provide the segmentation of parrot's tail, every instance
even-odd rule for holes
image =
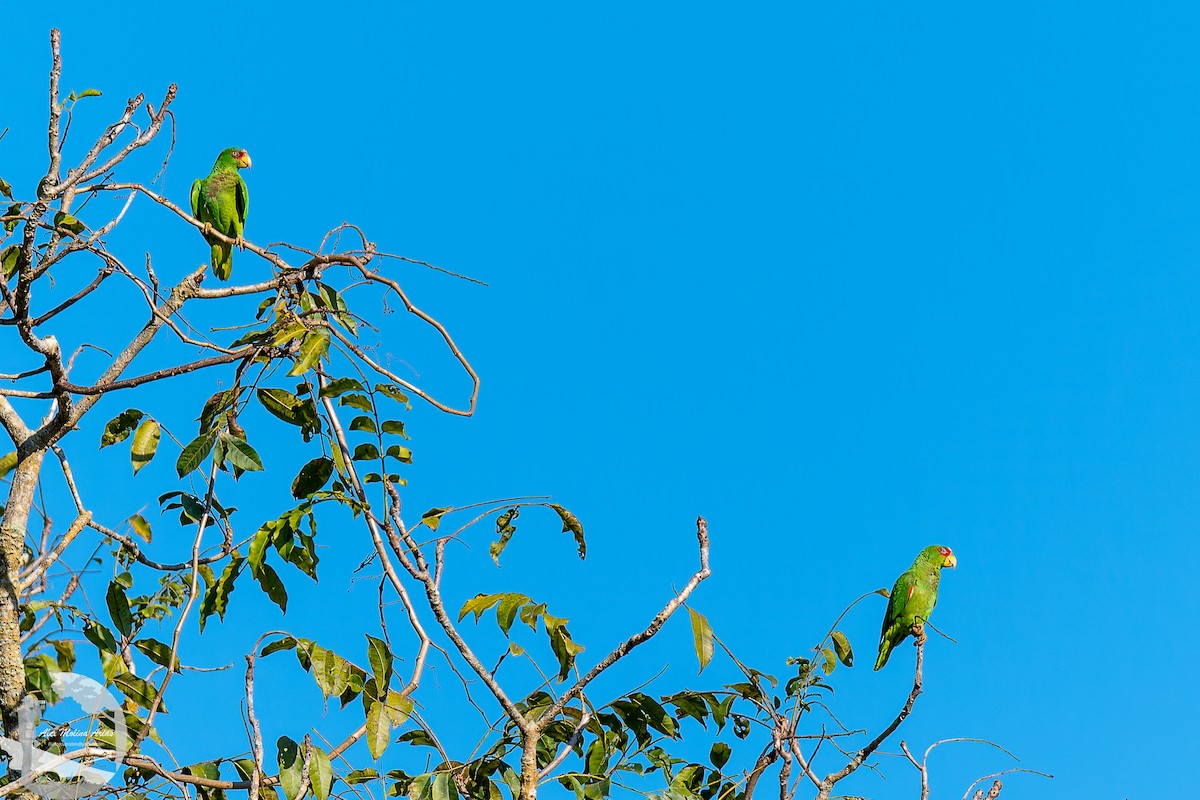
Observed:
[[[890,642],[885,637],[880,643],[878,656],[874,668],[876,671],[881,669],[888,661],[892,647]]]
[[[215,243],[211,245],[211,262],[213,274],[219,279],[223,281],[229,280],[231,276],[232,266],[232,246],[224,243]]]

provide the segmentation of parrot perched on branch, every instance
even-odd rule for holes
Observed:
[[[879,670],[886,664],[893,648],[911,634],[916,635],[918,643],[924,643],[924,626],[935,606],[937,601],[940,572],[943,567],[955,568],[957,561],[950,548],[934,545],[922,550],[911,567],[898,578],[892,590],[882,626],[878,657],[874,669]]]
[[[230,279],[232,264],[232,245],[209,235],[213,230],[235,240],[238,247],[244,247],[242,240],[248,208],[248,190],[238,171],[251,166],[251,160],[247,151],[237,148],[228,148],[220,153],[209,175],[205,178],[194,181],[191,190],[191,206],[193,216],[205,225],[203,233],[211,248],[211,264],[213,274],[222,281]]]

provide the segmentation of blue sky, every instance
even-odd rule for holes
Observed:
[[[783,673],[782,658],[804,652],[855,596],[891,583],[927,543],[954,547],[960,568],[945,577],[935,623],[958,641],[933,640],[927,652],[927,691],[902,736],[918,749],[945,735],[990,738],[1056,779],[1014,778],[1012,793],[1045,798],[1182,796],[1200,749],[1195,681],[1200,460],[1200,50],[1200,11],[1186,3],[844,4],[813,9],[797,4],[618,4],[380,4],[262,7],[136,7],[5,11],[6,85],[0,115],[0,174],[16,186],[42,175],[48,27],[63,28],[66,88],[105,90],[76,120],[81,139],[99,130],[137,90],[155,99],[175,80],[178,138],[164,190],[179,203],[221,148],[237,143],[253,154],[251,240],[308,242],[345,218],[363,225],[384,248],[478,277],[488,289],[411,269],[398,274],[417,302],[448,325],[484,379],[479,413],[468,421],[414,409],[409,509],[521,494],[550,494],[584,519],[592,550],[581,567],[552,525],[527,524],[499,574],[486,563],[486,531],[461,562],[463,592],[482,582],[546,597],[595,654],[643,623],[694,568],[694,516],[710,519],[715,575],[694,602],[745,660]],[[857,723],[877,728],[904,695],[911,650],[881,674],[869,671],[883,600],[847,619],[860,666],[836,674],[839,703]],[[444,398],[465,398],[466,386],[418,325],[390,318],[388,347]],[[317,599],[299,601],[284,619],[244,591],[260,618],[205,634],[242,652],[258,622],[340,639]],[[973,777],[1011,765],[986,749],[957,744],[934,756],[935,791],[957,797]],[[671,662],[661,690],[696,681],[682,621],[625,673],[633,685]],[[129,227],[131,252],[154,248],[160,273],[181,275],[203,256],[191,231],[147,245],[154,213]],[[368,615],[372,590],[352,589],[345,573],[366,551],[333,541],[322,589]],[[166,490],[169,463],[104,500],[117,519]],[[913,797],[913,773],[892,761],[887,782],[860,785],[877,797]],[[272,515],[282,506],[261,500],[246,512]],[[240,731],[233,694],[225,729]]]

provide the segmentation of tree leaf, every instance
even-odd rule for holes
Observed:
[[[504,594],[498,606],[496,614],[499,627],[507,636],[516,617],[519,607],[532,600],[524,594],[514,593]]]
[[[392,399],[402,403],[408,403],[408,398],[399,387],[389,384],[376,384],[376,390],[384,394]]]
[[[133,432],[144,415],[140,410],[130,408],[123,412],[106,423],[100,445],[101,449],[124,440]]]
[[[222,434],[221,439],[226,448],[226,457],[233,466],[246,471],[260,471],[264,469],[261,459],[253,447],[246,440],[227,434]]]
[[[287,595],[284,585],[275,570],[268,563],[261,563],[257,570],[253,570],[253,575],[267,595],[269,599],[277,605],[282,612],[286,613]]]
[[[839,631],[835,631],[832,636],[835,652],[838,658],[845,667],[853,667],[853,653],[848,639],[845,634]]]
[[[116,653],[118,648],[115,638],[110,630],[105,626],[92,620],[88,620],[85,624],[83,630],[84,636],[96,646],[100,652]]]
[[[497,517],[496,528],[498,539],[489,546],[489,553],[498,567],[499,565],[499,557],[515,533],[516,528],[513,522],[519,515],[520,511],[519,507],[512,507]]]
[[[294,649],[297,645],[297,640],[293,637],[287,636],[265,646],[260,653],[260,657],[264,657],[278,651]]]
[[[387,420],[382,423],[381,429],[383,433],[390,434],[399,435],[406,439],[410,438],[406,435],[403,421],[391,420]]]
[[[328,350],[330,342],[330,333],[325,327],[307,332],[302,340],[300,348],[295,358],[295,362],[292,367],[286,374],[290,377],[295,377],[303,374],[316,365]]]
[[[170,666],[171,652],[170,646],[153,638],[146,637],[133,642],[134,646],[156,664],[165,667]],[[175,672],[182,672],[181,666],[176,658]]]
[[[130,673],[126,672],[115,676],[114,682],[127,698],[143,708],[150,709],[157,697],[157,689],[150,683]],[[158,713],[168,713],[164,704],[160,703],[158,709]]]
[[[314,745],[310,749],[309,777],[315,800],[327,800],[334,776],[330,759],[323,749]]]
[[[410,449],[399,445],[392,445],[387,448],[386,453],[388,456],[396,459],[405,464],[412,464],[412,453]]]
[[[282,735],[277,741],[280,786],[283,790],[287,800],[296,800],[303,782],[303,761],[299,745],[291,739]]]
[[[550,508],[558,514],[562,521],[563,525],[562,532],[572,532],[577,545],[579,558],[582,560],[586,558],[586,543],[584,537],[584,531],[581,523],[577,517],[571,512],[560,505],[551,503]]]
[[[378,459],[380,455],[378,449],[374,443],[362,443],[357,445],[351,457],[355,461],[371,460]]]
[[[54,227],[64,234],[77,235],[81,233],[85,230],[84,224],[70,214],[61,211],[57,211],[54,216]]]
[[[112,619],[117,629],[123,636],[127,637],[131,634],[133,626],[133,619],[129,603],[124,589],[115,581],[111,581],[106,594],[106,603]]]
[[[731,747],[726,743],[718,741],[711,746],[709,758],[712,764],[720,771],[728,761],[731,755]]]
[[[390,718],[387,712],[386,704],[382,701],[375,701],[370,706],[366,715],[367,739],[368,748],[372,758],[376,760],[380,758],[390,742],[391,732]]]
[[[448,506],[446,507],[436,507],[429,510],[422,515],[421,522],[425,524],[432,532],[438,529],[442,515],[452,510],[452,507]]]
[[[5,248],[0,254],[0,269],[2,272],[4,280],[7,280],[17,273],[20,253],[20,246],[13,244]],[[9,227],[11,223],[6,221],[5,229],[10,232]]]
[[[141,514],[133,514],[127,521],[138,536],[148,543],[152,541],[152,532],[150,524]]]
[[[10,184],[2,178],[0,178],[0,193],[7,197],[9,200],[13,200],[12,189]]]
[[[824,659],[822,665],[822,669],[825,674],[828,675],[832,674],[836,667],[837,661],[834,651],[829,647],[823,649],[821,653]]]
[[[176,467],[178,475],[182,478],[199,467],[211,452],[217,439],[217,434],[213,432],[208,432],[197,437],[185,446],[177,460]]]
[[[373,636],[367,635],[369,662],[378,685],[381,689],[387,686],[392,675],[393,661],[393,656],[386,642]]]
[[[302,467],[291,485],[292,496],[297,499],[304,499],[323,488],[332,476],[334,469],[334,463],[330,458],[322,456],[311,460]]]
[[[334,398],[349,391],[365,391],[365,387],[359,381],[352,378],[344,377],[329,382],[328,384],[321,388],[319,393],[322,398]]]
[[[234,588],[234,583],[240,572],[244,563],[244,558],[235,550],[232,554],[231,559],[223,571],[221,577],[208,588],[201,604],[200,615],[200,630],[202,631],[208,617],[215,613],[223,620],[228,604],[229,597]]]
[[[216,420],[222,413],[230,409],[238,399],[239,387],[222,391],[214,394],[206,401],[201,413],[200,420],[199,433],[203,434],[211,431]]]
[[[349,425],[349,429],[353,431],[360,431],[372,434],[376,434],[377,432],[374,420],[369,416],[361,415],[354,418]]]
[[[692,624],[694,647],[700,666],[700,673],[710,662],[714,653],[713,633],[710,625],[705,616],[689,607],[688,609]]]
[[[161,433],[161,427],[158,422],[151,418],[147,417],[141,423],[134,435],[131,447],[131,459],[134,475],[152,459],[157,451]]]

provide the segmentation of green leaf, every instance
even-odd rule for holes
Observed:
[[[70,640],[56,640],[52,642],[56,652],[56,661],[60,670],[66,672],[73,671],[76,659],[74,646],[74,642]]]
[[[367,396],[359,394],[350,394],[338,398],[338,405],[351,407],[362,411],[373,412],[373,406],[370,400]]]
[[[343,778],[348,785],[354,785],[378,779],[379,775],[378,771],[372,768],[353,770]],[[378,759],[377,755],[372,754],[372,759]]]
[[[354,418],[349,425],[349,429],[353,431],[361,431],[372,434],[377,432],[374,420],[370,417],[362,415]]]
[[[503,513],[497,518],[496,525],[498,540],[489,546],[489,553],[498,567],[499,565],[499,557],[516,531],[516,527],[512,523],[519,515],[520,511],[519,507],[512,507]]]
[[[392,445],[387,448],[386,454],[390,457],[394,458],[405,464],[412,464],[412,453],[409,448],[398,445]]]
[[[433,777],[430,789],[432,800],[454,800],[457,796],[457,791],[455,787],[451,776],[446,773],[438,773]]]
[[[257,570],[253,571],[253,575],[267,595],[269,599],[277,605],[282,612],[286,613],[287,595],[284,585],[276,572],[269,564],[261,563]]]
[[[253,447],[243,439],[227,434],[221,434],[221,439],[225,446],[227,459],[233,466],[246,471],[260,471],[264,469],[261,459]]]
[[[83,631],[85,637],[95,645],[100,652],[117,653],[118,647],[115,638],[110,630],[103,625],[89,619],[85,624]]]
[[[221,577],[208,588],[202,602],[200,612],[200,628],[202,632],[208,617],[215,613],[223,620],[227,608],[230,595],[234,588],[234,583],[241,571],[245,559],[235,550],[232,554],[230,562],[223,571]]]
[[[293,637],[287,636],[265,646],[260,653],[260,657],[265,657],[275,652],[292,649],[297,646],[297,640]]]
[[[395,691],[389,691],[387,694],[387,712],[393,726],[398,726],[404,723],[412,713],[414,706],[414,701],[407,696]]]
[[[123,588],[115,581],[111,581],[106,594],[106,603],[112,619],[117,629],[123,636],[128,637],[132,631],[133,625],[133,619],[128,599]]]
[[[203,434],[211,431],[218,417],[233,406],[238,396],[239,388],[235,388],[217,392],[208,399],[203,407],[199,422],[200,422],[199,433]]]
[[[406,439],[410,438],[406,434],[404,424],[403,422],[395,420],[388,420],[383,422],[381,428],[383,433],[399,435]]]
[[[586,557],[586,546],[582,524],[574,514],[560,505],[551,503],[550,508],[558,514],[563,524],[562,532],[572,532],[578,549],[578,555],[581,560]]]
[[[376,390],[397,401],[403,403],[407,403],[409,399],[398,386],[387,384],[376,384]]]
[[[157,697],[157,689],[150,683],[130,673],[126,672],[115,677],[114,682],[127,698],[143,708],[150,709]],[[160,703],[158,709],[158,713],[168,713],[164,704]]]
[[[18,245],[14,244],[5,248],[0,254],[0,268],[2,268],[3,276],[4,280],[7,280],[17,273],[20,250]],[[6,231],[11,223],[6,222],[5,225]]]
[[[13,200],[12,189],[10,184],[2,178],[0,178],[0,193],[7,197],[9,200]]]
[[[309,767],[309,773],[310,783],[316,800],[327,800],[333,780],[333,771],[329,757],[324,750],[316,746],[311,746],[311,751]]]
[[[848,639],[845,634],[839,631],[835,631],[832,635],[833,642],[836,654],[838,658],[845,667],[853,667],[853,653]]]
[[[179,477],[183,477],[200,467],[212,450],[218,435],[214,432],[208,432],[197,437],[185,446],[177,460],[176,468]]]
[[[147,637],[133,642],[134,646],[156,664],[165,667],[170,667],[171,649],[169,645],[155,639]],[[174,672],[182,672],[182,670],[177,658]]]
[[[438,529],[442,515],[452,510],[453,507],[436,507],[427,511],[422,515],[421,522],[425,524],[432,532]]]
[[[303,761],[299,744],[287,737],[282,735],[277,742],[278,751],[279,781],[287,800],[296,800],[303,782]]]
[[[54,227],[58,229],[60,233],[75,235],[82,233],[85,229],[84,224],[71,215],[61,211],[55,213],[54,218]]]
[[[378,638],[367,635],[369,662],[374,676],[379,687],[386,687],[392,674],[393,662],[393,656],[386,642]]]
[[[338,656],[331,650],[313,644],[310,651],[311,671],[319,689],[325,697],[337,696],[344,692],[348,684],[350,672],[349,662]]]
[[[75,96],[76,100],[94,96],[102,96],[102,91],[93,88],[89,88],[84,90]]]
[[[700,666],[700,673],[710,662],[714,653],[713,633],[710,625],[705,616],[689,607],[688,609],[692,624],[694,647]]]
[[[368,748],[372,759],[378,760],[386,749],[390,742],[391,730],[390,716],[387,711],[386,703],[382,701],[375,701],[370,706],[366,715],[367,739]]]
[[[325,327],[307,332],[303,339],[298,353],[295,358],[295,362],[291,369],[285,374],[290,377],[295,377],[303,374],[316,365],[328,350],[330,342],[330,333]]]
[[[493,594],[487,595],[480,593],[465,602],[460,611],[458,618],[459,622],[469,613],[475,613],[476,623],[485,611],[490,608],[502,599],[506,595],[500,594]]]
[[[258,388],[256,392],[256,397],[262,406],[269,412],[278,418],[293,425],[300,425],[299,414],[298,410],[303,401],[295,395],[282,388]]]
[[[20,216],[22,207],[22,203],[13,203],[8,207],[2,216],[10,218],[3,222],[3,228],[6,234],[12,232],[16,228],[20,221]],[[8,250],[13,250],[12,263],[11,268],[12,272],[16,272],[16,253],[19,249],[18,245],[13,245],[5,251],[5,255],[1,258],[5,263],[5,278],[10,277],[12,273],[9,272],[8,255]]]
[[[711,746],[709,758],[711,763],[720,771],[729,760],[731,755],[731,747],[726,743],[718,741]]]
[[[323,488],[332,476],[334,469],[334,462],[328,457],[322,456],[311,460],[302,467],[291,485],[291,495],[297,499],[304,499]]]
[[[516,617],[519,607],[532,600],[524,594],[514,593],[504,595],[497,608],[496,616],[498,624],[503,632],[507,636]]]
[[[131,459],[134,475],[152,459],[157,451],[161,433],[161,427],[158,422],[148,417],[142,421],[134,435],[131,447]]]
[[[824,673],[828,675],[832,674],[836,667],[837,661],[834,651],[827,647],[822,650],[822,653],[824,660],[821,666]]]
[[[106,423],[101,440],[100,449],[120,442],[127,438],[136,428],[144,415],[139,409],[128,409]]]
[[[380,458],[379,451],[375,444],[369,443],[364,443],[357,445],[351,457],[354,461],[372,460]]]
[[[148,543],[152,541],[152,532],[150,524],[141,514],[133,514],[127,521],[135,533],[141,538]]]
[[[352,378],[344,377],[333,380],[325,386],[321,388],[319,393],[322,398],[334,398],[349,391],[365,391],[365,387],[358,381]]]

